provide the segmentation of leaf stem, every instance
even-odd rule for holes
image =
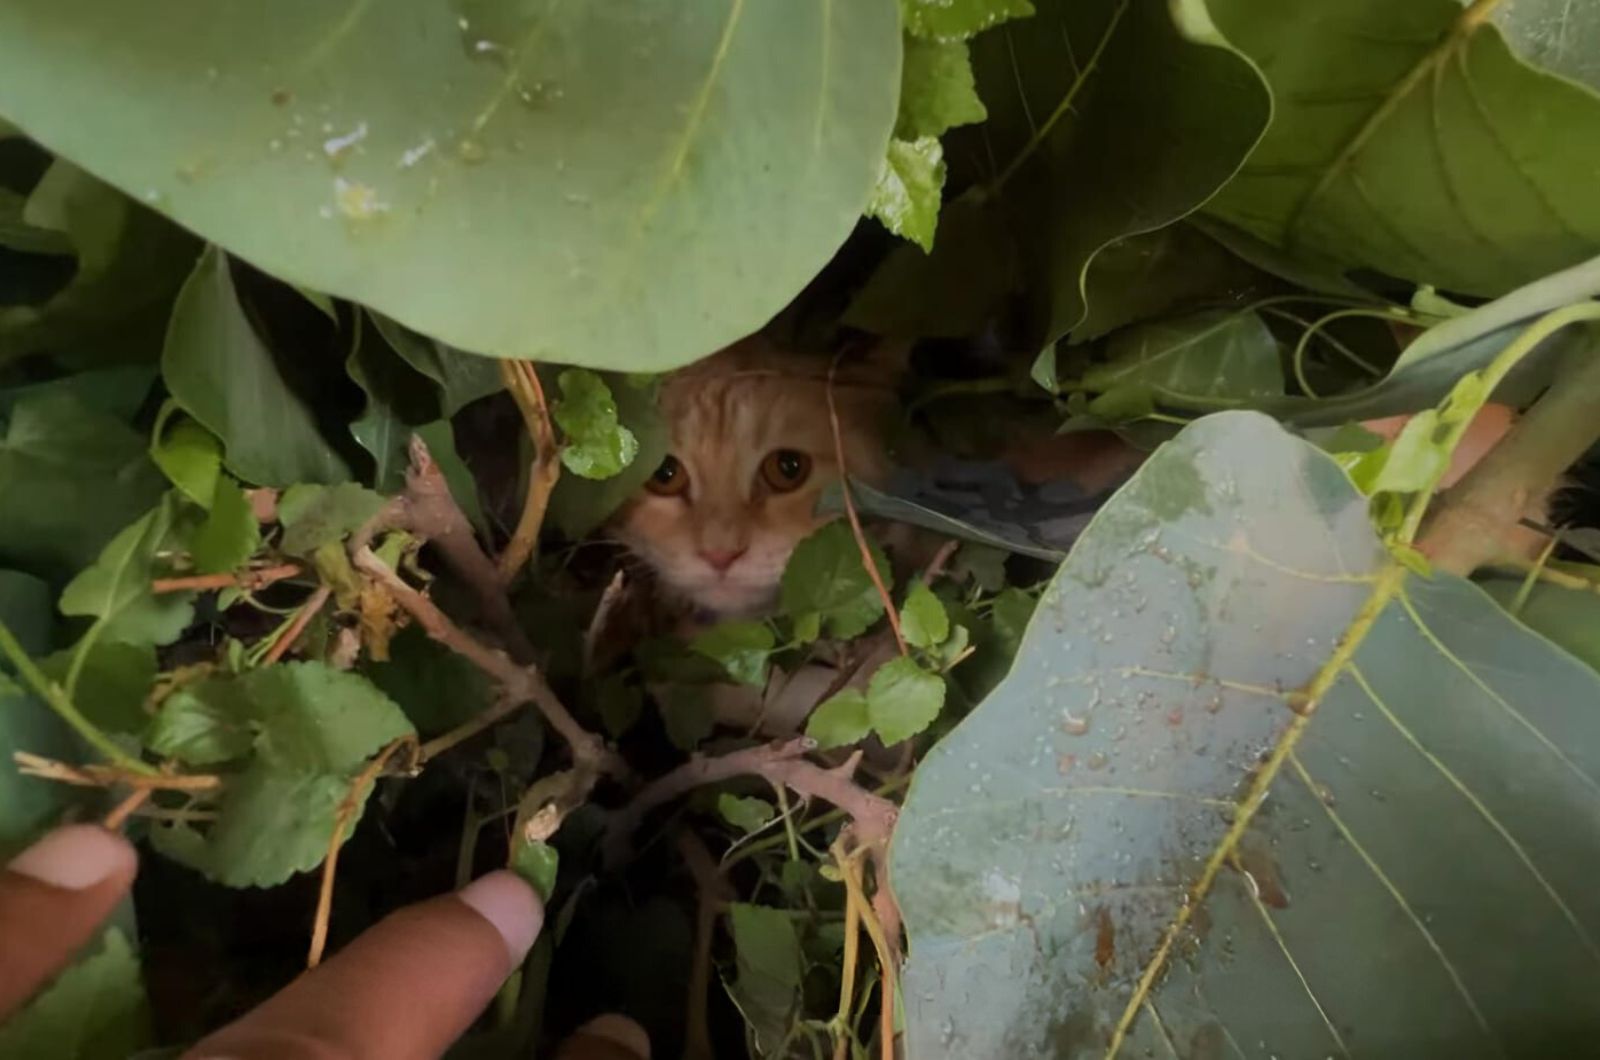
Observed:
[[[501,364],[503,378],[518,407],[535,450],[522,510],[512,538],[498,560],[501,581],[508,582],[525,566],[536,551],[540,532],[551,493],[559,478],[561,467],[558,447],[547,401],[534,365],[529,361],[507,360]]]
[[[159,770],[129,754],[78,710],[67,692],[50,680],[37,668],[4,622],[0,620],[0,650],[16,669],[17,673],[35,693],[107,761],[125,771],[145,776],[160,776]],[[87,653],[81,650],[74,660],[74,671],[81,668],[81,657]],[[85,648],[99,622],[85,636]]]
[[[1516,521],[1533,485],[1545,488],[1593,442],[1600,429],[1593,413],[1594,394],[1600,391],[1600,357],[1588,356],[1566,377],[1558,380],[1510,434],[1455,487],[1453,500],[1434,521],[1422,551],[1448,572],[1467,573],[1490,557],[1498,547],[1499,533],[1484,541],[1482,519],[1465,515],[1474,506],[1485,506],[1497,525],[1505,520]],[[1512,368],[1552,334],[1574,323],[1600,320],[1600,302],[1584,301],[1552,310],[1531,323],[1483,369],[1483,398],[1492,394]],[[1412,544],[1455,449],[1473,421],[1475,411],[1457,418],[1443,442],[1447,458],[1435,471],[1426,487],[1414,496],[1399,534],[1401,543]],[[1452,522],[1458,517],[1474,524],[1470,532]],[[1522,502],[1507,506],[1520,494]]]

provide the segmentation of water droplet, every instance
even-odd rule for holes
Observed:
[[[281,139],[275,138],[269,141],[268,146],[269,151],[273,153],[280,153],[284,145]]]
[[[1091,770],[1096,771],[1103,769],[1108,765],[1109,761],[1108,756],[1103,752],[1096,751],[1090,755],[1086,762],[1086,766]]]
[[[1062,729],[1069,734],[1075,736],[1083,736],[1089,731],[1090,723],[1088,718],[1080,718],[1074,715],[1068,710],[1063,710]]]
[[[431,136],[420,143],[408,149],[402,153],[398,164],[400,168],[411,168],[435,149],[437,143]]]
[[[331,137],[323,143],[323,150],[329,159],[336,162],[340,161],[352,150],[365,139],[368,134],[368,125],[364,120],[349,132],[342,135]]]
[[[479,164],[487,158],[487,149],[481,142],[469,137],[459,141],[456,148],[457,156],[464,162],[468,164]]]

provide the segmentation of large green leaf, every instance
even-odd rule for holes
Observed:
[[[1484,366],[1537,317],[1570,304],[1600,296],[1600,257],[1540,279],[1467,313],[1434,325],[1406,347],[1384,380],[1358,391],[1319,400],[1296,396],[1253,402],[1254,406],[1302,426],[1324,426],[1414,411],[1438,402],[1464,374]],[[1592,328],[1586,327],[1558,331],[1519,361],[1498,392],[1499,399],[1515,403],[1530,401],[1543,389],[1566,358],[1585,355]]]
[[[1600,6],[1568,0],[1504,0],[1493,11],[1494,20],[1518,54],[1531,63],[1600,89],[1600,21]]]
[[[21,0],[0,9],[0,112],[45,144],[269,272],[310,288],[361,301],[418,330],[471,350],[616,368],[662,369],[687,362],[758,328],[820,268],[848,234],[867,198],[893,122],[899,82],[900,29],[894,0],[684,3],[638,0],[601,4],[388,2],[331,11],[323,4],[192,6],[167,0],[133,11],[110,3],[69,10],[42,0]]]
[[[1148,391],[1159,401],[1185,408],[1210,408],[1258,398],[1283,396],[1283,379],[1277,343],[1258,314],[1250,311],[1211,310],[1177,319],[1142,324],[1120,330],[1106,345],[1107,361],[1088,370],[1082,378],[1083,385],[1095,391],[1134,386]]]
[[[419,334],[380,314],[368,312],[367,319],[395,352],[414,368],[434,381],[438,388],[442,415],[449,417],[471,402],[504,389],[499,362],[495,360],[453,349],[435,340]]]
[[[972,310],[969,288],[980,284],[992,298],[1004,293],[992,266],[974,267],[975,245],[986,262],[1007,260],[1003,245],[1012,245],[1035,301],[1036,329],[1046,338],[1059,337],[1084,319],[1084,273],[1097,253],[1118,239],[1159,228],[1195,209],[1228,180],[1266,127],[1272,101],[1252,66],[1216,32],[1200,0],[1183,0],[1169,5],[1113,0],[1045,0],[1031,21],[1005,24],[971,42],[979,94],[990,115],[964,153],[984,159],[975,186],[947,209],[945,218],[961,235],[940,242],[926,259],[916,247],[898,250],[864,291],[851,319],[888,331],[906,328],[896,303],[916,302],[918,331],[957,334]]]
[[[0,762],[5,763],[0,769],[0,859],[6,859],[51,824],[76,795],[64,786],[45,779],[23,776],[10,765],[13,753],[20,750],[65,760],[73,760],[79,742],[53,712],[0,668]],[[53,611],[50,588],[45,582],[15,571],[0,570],[0,620],[31,656],[46,653],[52,641]]]
[[[78,259],[71,281],[39,305],[0,306],[0,361],[43,351],[57,354],[77,365],[136,360],[148,363],[156,359],[172,301],[197,250],[192,236],[66,161],[56,160],[29,196],[20,219],[32,233],[58,236]]]
[[[176,503],[170,494],[152,510],[122,530],[108,543],[94,563],[79,573],[63,590],[58,605],[63,615],[93,618],[99,631],[96,639],[129,644],[167,644],[177,638],[193,618],[193,592],[153,593],[151,583],[163,567],[162,557],[173,547]]]
[[[307,398],[292,389],[241,305],[226,255],[212,246],[201,257],[177,299],[162,356],[162,375],[171,393],[184,410],[223,441],[226,465],[246,482],[266,486],[285,486],[299,482],[337,482],[351,478],[349,467],[320,432]]]
[[[1532,586],[1513,613],[1517,619],[1600,672],[1600,596],[1586,590],[1538,582]],[[1480,583],[1483,589],[1501,605],[1510,609],[1523,594],[1523,579],[1519,577],[1493,576]]]
[[[113,533],[150,507],[161,494],[161,477],[143,451],[143,440],[120,416],[107,411],[90,391],[97,373],[72,378],[69,385],[56,384],[18,391],[7,412],[5,395],[0,395],[0,418],[7,419],[0,440],[0,497],[4,497],[4,517],[0,519],[0,557],[14,564],[47,568],[51,574],[71,574],[91,562]],[[125,393],[130,389],[141,395],[147,387],[120,373],[106,373]]]
[[[1476,586],[1451,576],[1414,577],[1387,556],[1369,523],[1366,502],[1331,460],[1258,414],[1224,413],[1198,421],[1161,449],[1095,519],[1043,597],[1009,677],[919,767],[893,843],[894,880],[912,938],[904,992],[910,1056],[1227,1055],[1229,1043],[1281,1056],[1590,1056],[1600,1043],[1591,997],[1600,982],[1600,901],[1592,884],[1600,854],[1600,676],[1507,617]]]
[[[1268,241],[1295,251],[1463,292],[1492,297],[1600,251],[1600,202],[1593,194],[1593,176],[1600,163],[1600,98],[1590,89],[1525,64],[1484,16],[1494,5],[1474,4],[1466,14],[1455,0],[1212,0],[1214,16],[1229,40],[1259,63],[1272,88],[1276,106],[1271,128],[1238,175],[1207,208]]]

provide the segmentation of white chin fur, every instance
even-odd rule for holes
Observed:
[[[679,590],[696,608],[727,619],[752,617],[770,611],[776,602],[777,586],[755,586],[732,584],[721,582],[709,585],[683,586]]]

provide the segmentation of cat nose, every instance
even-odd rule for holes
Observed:
[[[699,550],[699,556],[710,566],[718,572],[725,572],[745,553],[746,549],[742,548],[705,549]]]

